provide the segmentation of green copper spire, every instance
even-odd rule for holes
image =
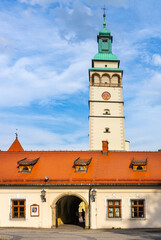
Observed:
[[[117,60],[117,57],[113,54],[112,53],[112,45],[113,37],[111,36],[111,32],[106,29],[106,20],[105,7],[102,9],[104,10],[103,17],[103,29],[100,31],[98,37],[97,35],[98,48],[98,52],[94,57],[95,60]]]
[[[110,30],[109,32],[106,28],[106,18],[105,9],[106,9],[104,6],[103,11],[104,9],[103,18],[103,29],[98,33],[101,35],[110,35]]]

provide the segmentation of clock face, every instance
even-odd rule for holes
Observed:
[[[111,98],[111,94],[108,92],[103,92],[102,94],[102,98],[105,100],[109,100]]]

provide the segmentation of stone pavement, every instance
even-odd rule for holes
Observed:
[[[50,240],[52,239],[61,240],[106,240],[104,239],[111,240],[117,240],[115,239],[122,240],[161,240],[161,229],[123,229],[118,229],[90,230],[86,230],[81,228],[77,226],[63,226],[65,227],[60,227],[56,229],[43,229],[15,228],[0,228],[0,239],[24,240],[28,240],[32,239],[37,240]]]

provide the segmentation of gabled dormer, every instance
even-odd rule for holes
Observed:
[[[20,160],[17,162],[19,171],[21,173],[29,173],[31,172],[34,165],[38,162],[39,158],[33,159],[23,158],[25,159]]]
[[[89,159],[81,159],[80,157],[78,158],[74,161],[74,164],[75,172],[87,172],[88,171],[88,167],[92,159],[92,157]]]
[[[147,157],[145,160],[135,160],[133,157],[131,164],[133,171],[140,171],[138,172],[146,171],[146,168],[148,161]]]

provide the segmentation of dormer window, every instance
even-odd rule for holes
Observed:
[[[82,172],[86,171],[86,167],[84,166],[80,166],[78,169],[78,171],[81,171],[79,172],[84,171]]]
[[[32,159],[25,158],[17,162],[19,171],[21,173],[29,173],[31,172],[33,167],[37,162],[39,159],[40,158]]]
[[[27,167],[23,167],[22,171],[23,169],[23,172],[30,172],[30,169],[28,165]]]
[[[147,165],[148,159],[144,160],[135,160],[133,159],[131,163],[133,171],[141,172],[146,171],[146,167]]]
[[[137,165],[137,169],[138,171],[142,171],[143,170],[143,166],[139,165],[138,167]]]
[[[75,172],[87,172],[88,171],[88,167],[92,159],[93,158],[87,159],[81,159],[80,157],[78,158],[74,161],[74,164]]]

